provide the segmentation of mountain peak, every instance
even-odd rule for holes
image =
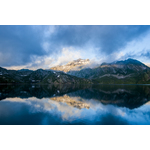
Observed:
[[[138,65],[145,65],[139,61],[135,59],[127,58],[129,59],[127,59],[123,61],[124,60],[115,62],[115,64],[125,65],[129,64]]]
[[[84,69],[84,66],[90,63],[90,60],[88,59],[83,59],[79,58],[79,59],[71,61],[72,62],[69,62],[65,65],[58,66],[50,68],[50,69],[55,70],[57,70],[67,72],[73,69],[77,69],[80,68],[81,70],[82,66]]]
[[[78,58],[80,59],[74,60],[72,61],[67,63],[67,65],[73,64],[78,65],[83,65],[89,63],[90,60],[88,59],[84,59]]]

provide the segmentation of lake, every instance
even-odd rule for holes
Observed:
[[[150,125],[150,85],[85,85],[78,87],[74,85],[38,85],[32,84],[30,85],[24,84],[20,85],[0,85],[0,124],[3,125]]]

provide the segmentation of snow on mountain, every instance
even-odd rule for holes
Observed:
[[[61,65],[54,67],[53,67],[49,69],[55,70],[62,71],[66,73],[67,72],[71,70],[80,70],[86,67],[87,67],[88,64],[90,64],[90,60],[88,59],[80,59],[80,58],[76,60],[70,62],[65,65]]]

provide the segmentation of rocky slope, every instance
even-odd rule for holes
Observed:
[[[74,76],[66,74],[62,72],[58,72],[50,70],[47,70],[39,69],[35,71],[25,70],[21,71],[9,70],[2,68],[0,68],[0,83],[37,83],[54,84],[79,84],[77,85],[91,83],[91,81],[86,79],[84,79]]]
[[[85,59],[78,59],[73,61],[72,61],[68,63],[65,65],[60,65],[55,67],[49,68],[53,70],[61,71],[65,72],[65,73],[71,70],[77,70],[75,71],[80,70],[86,67],[86,64],[87,66],[90,62],[90,60],[88,59],[83,60]]]
[[[67,72],[68,74],[83,78],[90,79],[92,79],[94,83],[114,84],[133,84],[150,83],[150,68],[142,63],[136,60],[132,59],[128,59],[124,61],[119,61],[111,63],[103,63],[98,67],[91,69],[92,68],[87,68],[77,71],[71,71]]]
[[[83,60],[84,59],[79,59],[62,66],[60,66],[54,67],[49,70],[37,69],[39,70],[34,71],[25,69],[16,71],[14,70],[8,70],[0,67],[0,83],[35,83],[56,84],[79,84],[77,85],[84,84],[98,83],[105,84],[150,84],[150,68],[142,63],[136,60],[132,59],[128,59],[124,61],[118,61],[110,63],[103,63],[97,67],[93,68],[88,67],[90,63],[89,59]]]

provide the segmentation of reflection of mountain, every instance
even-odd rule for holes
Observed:
[[[91,107],[87,104],[79,101],[77,101],[66,95],[59,97],[54,97],[50,99],[58,102],[62,102],[66,103],[71,106],[76,107],[80,109],[85,108],[89,109]]]
[[[71,92],[81,89],[87,88],[91,85],[75,85],[77,84],[72,85],[68,84],[70,85],[65,84],[65,85],[60,84],[54,85],[38,85],[34,84],[30,85],[28,84],[24,84],[22,85],[1,85],[0,88],[0,100],[10,97],[16,97],[25,98],[32,97],[36,97],[40,99],[44,97],[48,97],[46,98],[53,97],[58,95],[62,95]]]
[[[19,97],[21,98],[36,97],[40,99],[45,97],[49,98],[57,96],[57,97],[58,98],[53,98],[53,100],[62,102],[62,101],[66,102],[66,103],[79,108],[78,104],[79,105],[82,103],[87,103],[86,101],[90,100],[91,99],[98,101],[99,101],[104,104],[112,104],[123,107],[127,107],[131,109],[139,107],[144,104],[150,100],[150,86],[146,86],[138,85],[140,86],[130,85],[101,85],[85,85],[81,86],[73,85],[25,85],[11,85],[9,86],[5,85],[1,85],[0,88],[0,100],[11,97]],[[79,99],[76,101],[83,101],[80,103],[76,103],[74,98]],[[67,93],[67,96],[62,96]],[[83,107],[81,104],[81,108]]]
[[[84,99],[88,100],[90,99],[94,99],[99,101],[104,104],[112,104],[123,107],[127,107],[131,109],[133,109],[139,107],[144,104],[150,100],[150,86],[136,86],[132,85],[128,86],[119,85],[119,86],[112,85],[112,86],[103,85],[96,86],[98,85],[93,85],[93,87],[88,89],[81,90],[71,93],[68,94],[69,96],[74,97],[79,96]]]

